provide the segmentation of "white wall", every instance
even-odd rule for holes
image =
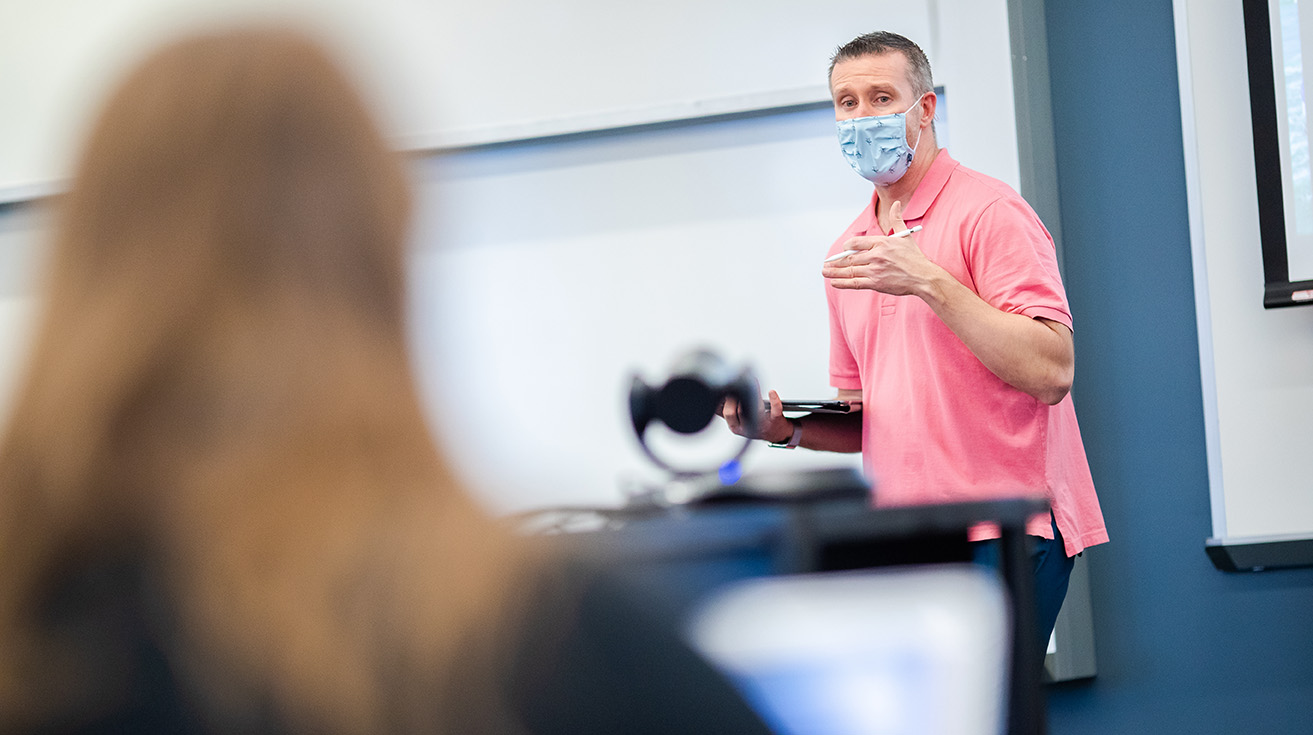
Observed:
[[[1175,5],[1195,280],[1209,454],[1214,537],[1234,540],[1260,537],[1313,536],[1313,463],[1310,459],[1310,423],[1313,419],[1313,307],[1263,310],[1263,280],[1242,10],[1238,3],[1193,4],[1178,0]]]

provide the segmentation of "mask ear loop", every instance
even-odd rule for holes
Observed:
[[[915,103],[911,106],[903,113],[904,117],[904,125],[906,125],[907,114],[913,109],[919,106],[926,94],[930,94],[930,92],[922,94]],[[916,142],[912,147],[912,153],[915,154],[919,146],[919,141],[923,134],[923,130],[918,125],[918,137]]]

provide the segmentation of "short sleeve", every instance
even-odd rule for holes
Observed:
[[[1057,261],[1056,249],[1051,236],[1032,209],[1016,194],[998,199],[983,210],[972,231],[967,248],[968,265],[977,293],[988,303],[1002,311],[1049,319],[1072,328],[1072,320]]]

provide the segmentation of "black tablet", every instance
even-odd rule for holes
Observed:
[[[848,401],[833,399],[825,399],[823,400],[782,400],[783,410],[789,412],[832,413],[843,414],[850,413],[853,409],[852,404]],[[769,412],[769,402],[765,401],[763,410]]]

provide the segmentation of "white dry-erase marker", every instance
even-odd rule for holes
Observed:
[[[905,237],[922,230],[922,225],[918,225],[892,234],[888,237]],[[840,259],[847,256],[852,255],[861,251],[855,250],[846,250],[825,259],[824,263],[829,263]]]

